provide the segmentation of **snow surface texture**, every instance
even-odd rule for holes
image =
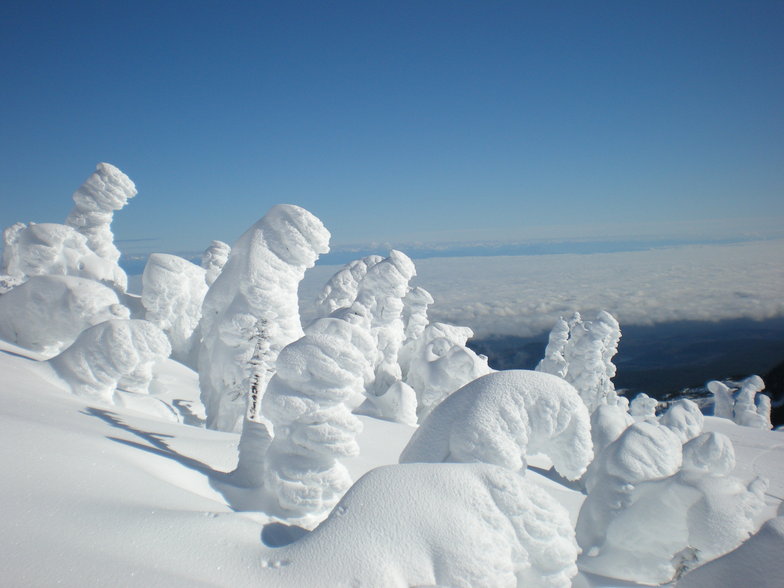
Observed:
[[[575,564],[577,550],[567,512],[548,494],[518,475],[498,467],[484,464],[409,464],[377,468],[358,480],[325,521],[311,533],[293,544],[266,553],[267,566],[259,580],[261,585],[274,587],[335,585],[377,587],[448,586],[459,588],[568,587],[577,571]]]
[[[772,428],[770,417],[771,403],[769,396],[760,393],[765,387],[764,381],[759,376],[753,375],[740,382],[731,382],[712,381],[707,384],[708,390],[712,392],[714,399],[714,416],[730,419],[740,425],[768,430]]]
[[[579,313],[574,313],[568,322],[561,317],[551,332],[544,359],[537,365],[536,370],[562,377],[576,388],[588,408],[589,412],[593,412],[598,406],[607,402],[607,396],[614,392],[614,386],[611,380],[617,371],[611,360],[617,352],[618,344],[621,335],[619,325],[616,319],[605,311],[600,311],[594,321],[583,321]]]
[[[278,356],[275,373],[262,400],[263,415],[274,425],[274,437],[265,457],[265,487],[274,497],[280,509],[276,514],[289,519],[308,515],[323,518],[351,485],[350,475],[338,459],[360,454],[356,438],[361,429],[361,422],[350,411],[362,401],[365,386],[373,377],[372,366],[367,358],[374,342],[361,327],[336,318],[321,318],[307,326],[305,336],[285,347]]]
[[[169,339],[172,347],[172,358],[192,367],[196,366],[197,362],[194,356],[197,349],[198,335],[197,327],[201,318],[201,308],[207,289],[204,269],[178,256],[166,254],[151,254],[148,258],[142,278],[142,303],[145,309],[145,318],[162,329]]]
[[[152,323],[144,320],[123,320],[115,319],[100,323],[83,331],[72,345],[50,361],[58,375],[67,382],[73,393],[91,400],[112,404],[116,387],[132,392],[146,394],[153,374],[152,370],[154,363],[167,358],[172,349],[164,333]]]
[[[533,371],[511,370],[486,375],[468,384],[445,399],[422,423],[401,455],[400,462],[482,462],[497,465],[518,472],[527,468],[526,456],[541,453],[550,458],[557,472],[568,479],[574,480],[582,475],[593,456],[588,412],[573,387],[558,377]]]
[[[727,475],[735,467],[735,456],[730,440],[719,433],[706,433],[688,442],[683,448],[683,464],[680,471],[665,478],[650,479],[623,490],[622,507],[613,511],[606,527],[595,526],[593,531],[604,530],[603,544],[589,546],[580,543],[584,550],[580,560],[581,570],[648,584],[658,584],[670,581],[691,567],[712,559],[736,547],[754,530],[754,518],[763,507],[763,494],[767,484],[755,480],[747,487],[736,478]],[[582,508],[596,504],[590,500],[602,487],[601,482],[592,491]],[[578,522],[578,538],[581,528]]]
[[[350,262],[334,274],[326,283],[316,299],[315,304],[317,315],[323,317],[329,315],[337,309],[349,307],[356,299],[360,283],[364,278],[371,267],[385,259],[378,255],[371,255],[364,258]]]
[[[202,338],[198,363],[202,397],[207,413],[207,426],[222,431],[240,431],[245,414],[252,420],[260,420],[260,397],[273,373],[276,358],[282,348],[303,335],[297,304],[297,288],[307,268],[312,267],[319,255],[328,251],[329,233],[318,219],[306,210],[293,205],[275,205],[266,215],[243,234],[234,246],[222,271],[208,291],[203,304],[200,328]],[[250,401],[249,396],[253,384],[258,394]]]
[[[205,269],[205,281],[209,287],[217,278],[228,259],[231,249],[230,245],[218,240],[213,240],[211,244],[203,253],[201,259],[201,267]]]
[[[0,336],[5,340],[49,356],[55,355],[70,345],[84,329],[109,319],[128,318],[129,310],[120,304],[116,292],[96,281],[70,276],[35,276],[0,296]]]
[[[486,357],[478,355],[466,346],[467,340],[473,336],[471,329],[442,323],[430,323],[418,337],[410,341],[401,354],[407,367],[405,381],[416,391],[417,403],[416,411],[419,423],[423,421],[437,405],[456,390],[476,379],[493,371],[488,365]]]
[[[733,551],[686,574],[677,584],[677,588],[699,588],[729,586],[747,586],[757,588],[780,588],[781,584],[780,570],[782,553],[784,553],[784,517],[780,516],[769,520],[750,539]]]

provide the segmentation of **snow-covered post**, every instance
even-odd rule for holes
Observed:
[[[86,237],[88,246],[100,257],[117,264],[121,252],[114,246],[111,225],[114,212],[124,207],[130,198],[134,197],[137,193],[135,185],[122,171],[109,163],[99,163],[94,172],[73,195],[74,207],[66,219],[65,224],[72,227]],[[127,276],[124,282],[116,284],[124,291],[127,286]]]
[[[302,336],[298,306],[297,289],[306,269],[313,266],[319,255],[328,251],[329,233],[318,218],[297,205],[276,205],[260,220],[241,236],[233,248],[222,271],[205,295],[200,326],[202,339],[198,360],[201,397],[207,410],[207,427],[227,431],[239,431],[246,416],[252,422],[261,422],[260,399],[273,373],[277,355],[284,346]],[[257,392],[254,398],[249,397],[252,385]]]
[[[319,294],[315,302],[316,311],[318,316],[328,316],[337,309],[349,307],[356,299],[360,284],[370,268],[382,261],[384,257],[377,255],[370,255],[361,259],[355,260],[347,264],[332,276]]]
[[[359,419],[350,412],[363,398],[364,387],[373,377],[372,366],[368,359],[374,343],[363,328],[336,318],[320,318],[309,325],[304,337],[288,345],[280,352],[276,365],[277,369],[262,400],[264,416],[273,424],[275,436],[266,453],[264,476],[264,485],[276,501],[280,510],[277,514],[287,517],[322,516],[330,510],[352,483],[347,471],[336,459],[356,455],[360,452],[355,438],[362,428]]]
[[[220,273],[228,259],[231,249],[230,245],[218,240],[213,240],[211,244],[203,253],[201,257],[201,267],[205,269],[205,279],[207,286],[211,285]]]
[[[171,343],[173,358],[192,367],[197,367],[193,355],[198,325],[201,318],[201,308],[207,289],[204,269],[178,256],[158,253],[150,255],[142,276],[142,294],[141,301],[145,309],[145,318],[155,324],[165,332]]]

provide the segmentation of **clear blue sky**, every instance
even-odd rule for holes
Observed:
[[[136,182],[140,194],[115,219],[114,232],[124,250],[201,250],[215,237],[231,242],[275,202],[297,203],[317,214],[332,232],[334,243],[507,239],[631,231],[686,231],[706,220],[741,218],[743,227],[782,224],[784,209],[784,1],[583,2],[417,1],[224,2],[64,1],[4,0],[0,5],[0,223],[62,221],[71,207],[70,195],[101,160],[116,164]]]

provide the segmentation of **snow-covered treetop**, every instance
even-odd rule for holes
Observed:
[[[231,249],[230,245],[218,240],[213,240],[210,245],[203,253],[201,259],[201,267],[206,270],[205,279],[208,286],[212,284],[220,273],[228,259]]]
[[[333,275],[325,285],[315,301],[316,308],[319,316],[326,316],[338,309],[350,306],[356,298],[359,284],[367,273],[369,268],[385,259],[378,255],[370,255],[361,259],[355,260],[346,265]]]
[[[122,171],[109,163],[99,163],[94,172],[73,195],[74,207],[64,222],[87,237],[89,247],[100,256],[115,262],[119,259],[120,253],[113,243],[113,235],[110,229],[114,211],[119,210],[125,206],[128,200],[138,194],[135,185]]]

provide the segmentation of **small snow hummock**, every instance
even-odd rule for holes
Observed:
[[[202,339],[198,359],[201,396],[206,409],[208,428],[240,432],[244,418],[260,420],[260,399],[273,372],[276,358],[282,348],[303,335],[298,309],[297,290],[306,269],[313,266],[319,254],[327,252],[330,235],[319,219],[297,205],[275,205],[266,215],[243,234],[232,249],[225,266],[204,297],[200,327]],[[257,394],[249,401],[251,386],[256,388]]]
[[[201,307],[207,288],[204,269],[179,256],[159,253],[149,255],[142,277],[142,292],[141,301],[145,309],[145,319],[155,324],[165,332],[172,346],[172,357],[190,367],[195,367],[197,362],[194,358],[198,334],[197,329],[201,316]]]
[[[568,479],[577,479],[584,473],[593,456],[589,417],[586,407],[573,387],[562,379],[545,373],[522,370],[511,370],[488,374],[471,382],[449,396],[431,412],[414,434],[399,458],[401,463],[420,462],[482,462],[498,465],[514,471],[525,470],[526,455],[543,454],[550,458],[557,472]]]
[[[201,257],[201,266],[205,271],[205,279],[207,286],[210,286],[217,278],[228,259],[231,249],[230,245],[218,240],[213,240],[210,245],[203,253]]]
[[[451,586],[457,588],[515,588],[519,586],[543,588],[568,588],[577,572],[575,563],[577,549],[567,511],[543,490],[516,473],[488,464],[407,464],[380,467],[369,472],[356,482],[321,525],[295,543],[263,552],[265,564],[258,583],[270,587],[311,586]]]
[[[116,387],[130,392],[146,394],[152,377],[152,368],[155,363],[168,357],[172,348],[164,333],[150,321],[136,319],[128,320],[113,319],[102,322],[83,331],[70,347],[49,361],[59,376],[69,384],[74,394],[96,401],[112,404]]]
[[[115,291],[95,281],[71,276],[50,275],[33,277],[0,296],[0,337],[8,341],[49,356],[55,355],[70,345],[84,329],[109,319],[124,319],[129,317],[129,310],[121,304]]]
[[[309,325],[303,337],[285,347],[277,358],[276,371],[262,400],[263,416],[273,424],[274,437],[265,455],[264,486],[274,498],[280,509],[275,515],[291,519],[304,516],[324,517],[351,485],[351,479],[346,469],[337,460],[342,457],[355,456],[360,452],[356,437],[362,428],[359,419],[350,412],[364,397],[364,387],[373,377],[372,366],[367,358],[367,351],[373,346],[369,336],[361,327],[336,318],[320,318]]]

